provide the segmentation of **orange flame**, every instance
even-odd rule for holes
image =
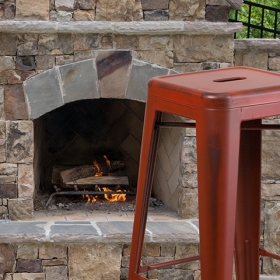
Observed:
[[[115,194],[104,194],[105,199],[111,202],[122,201],[126,201],[126,194],[121,194],[123,193],[117,194],[113,193]],[[108,192],[113,190],[108,189],[110,188],[103,187],[103,191]],[[121,190],[117,190],[117,192],[121,192]]]
[[[111,164],[109,159],[108,159],[106,155],[103,156],[109,168],[111,168]]]
[[[110,202],[125,201],[126,201],[126,194],[104,194],[105,199]],[[109,188],[105,187],[103,187],[103,191],[109,191],[107,192],[112,191]],[[121,192],[121,190],[117,190],[116,192]]]
[[[117,202],[122,201],[122,202],[126,201],[126,194],[121,193],[117,194],[118,193],[113,193],[111,194],[104,194],[104,197],[107,201],[112,202]],[[98,195],[94,196],[95,195],[84,194],[86,195],[82,195],[83,200],[84,199],[87,199],[87,203],[93,203],[97,201],[97,199]],[[98,190],[101,192],[102,191],[107,192],[111,192],[112,190],[106,187],[105,187],[100,188],[99,186]],[[117,190],[116,192],[122,192],[121,190]],[[124,192],[127,190],[123,190]]]
[[[97,201],[97,196],[87,194],[83,194],[82,197],[83,199],[87,199],[87,203],[93,203]],[[84,190],[85,192],[85,189]]]
[[[112,202],[122,201],[126,201],[126,194],[120,193],[113,193],[111,194],[104,194],[104,197],[107,201]],[[93,202],[92,203],[97,201],[97,196],[90,195],[86,194],[87,195],[82,195],[82,197],[87,199],[87,203]],[[93,175],[96,176],[102,176],[103,172],[101,170],[100,165],[96,162],[98,161],[94,160],[93,163],[97,170],[97,172]],[[113,192],[112,190],[106,187],[101,187],[103,188],[98,187],[98,189],[101,193],[102,191],[107,192]],[[103,156],[108,166],[111,167],[111,165],[110,161],[105,154],[104,156]],[[116,192],[122,192],[121,190],[117,190]],[[125,190],[124,191],[125,193]]]
[[[87,199],[87,203],[93,203],[97,201],[96,197],[92,195],[88,195],[87,193],[86,197]]]
[[[97,171],[94,176],[102,176],[101,168],[100,167],[96,160],[95,159],[93,163],[97,170]]]

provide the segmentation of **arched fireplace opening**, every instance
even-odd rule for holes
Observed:
[[[69,196],[74,190],[76,198],[81,198],[77,191],[100,192],[97,190],[104,191],[102,187],[107,187],[112,191],[123,191],[129,193],[134,197],[136,192],[144,113],[145,107],[145,103],[131,100],[113,99],[99,98],[101,99],[89,99],[72,102],[43,115],[35,121],[35,145],[39,148],[36,152],[35,157],[41,160],[40,175],[40,185],[37,195],[37,201],[39,198],[40,203],[57,190],[58,187],[62,192],[69,191]],[[73,174],[66,177],[62,178],[66,170],[74,170],[76,168],[75,181],[64,182],[63,179],[72,178]],[[95,178],[88,178],[96,175],[96,163],[104,172]],[[82,171],[77,169],[81,167],[88,168],[88,171]],[[35,208],[38,203],[35,198]],[[56,200],[58,196],[52,198]],[[48,206],[51,206],[51,200]],[[92,199],[97,195],[93,195]]]
[[[76,191],[80,191],[79,186],[87,183],[78,180],[94,176],[91,172],[82,178],[75,176],[70,178],[61,176],[62,172],[69,172],[73,175],[72,167],[82,168],[90,171],[96,167],[92,162],[104,161],[105,156],[110,161],[124,162],[124,183],[120,184],[126,186],[127,190],[135,194],[137,187],[138,170],[144,112],[148,82],[151,77],[172,74],[172,70],[134,59],[130,51],[96,51],[95,58],[55,67],[24,81],[24,90],[29,112],[29,118],[34,122],[34,158],[33,162],[35,189],[37,193],[34,209],[38,208],[36,201],[41,203],[54,186],[60,185],[62,177],[62,186],[69,185]],[[180,192],[179,185],[181,145],[182,133],[177,131],[165,130],[161,133],[155,173],[154,188],[155,196],[167,206],[177,211]],[[94,193],[99,184],[91,182],[92,188]],[[174,116],[163,116],[175,122]],[[54,193],[56,200],[61,194]],[[61,188],[58,192],[65,191]],[[43,197],[38,196],[43,192]],[[114,185],[120,185],[114,181]],[[87,191],[88,187],[82,191]]]

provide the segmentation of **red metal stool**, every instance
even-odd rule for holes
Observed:
[[[279,125],[265,125],[260,121],[263,117],[280,115],[280,74],[244,67],[235,67],[222,69],[159,77],[154,78],[150,81],[146,106],[136,203],[131,249],[129,273],[129,280],[147,279],[139,274],[153,269],[199,259],[201,268],[201,280],[227,280],[232,279],[233,258],[235,254],[237,280],[259,280],[260,255],[269,256],[280,260],[279,256],[268,252],[260,248],[261,168],[261,129],[279,129]],[[193,127],[191,123],[165,123],[161,121],[162,112],[168,113],[196,120],[197,144],[198,189],[200,240],[200,256],[157,264],[140,266],[147,217],[159,131],[158,127],[177,125],[175,126]]]

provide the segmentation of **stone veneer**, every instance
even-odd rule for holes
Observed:
[[[33,165],[36,170],[40,169],[41,160],[35,151],[40,149],[39,143],[33,143],[34,131],[38,132],[42,127],[40,123],[29,119],[22,84],[28,78],[47,71],[58,74],[59,66],[81,62],[95,61],[97,53],[102,50],[113,51],[131,51],[133,64],[138,61],[146,66],[152,63],[151,67],[171,69],[178,72],[194,71],[235,65],[245,65],[279,72],[279,49],[277,40],[251,40],[235,41],[235,57],[233,40],[231,34],[242,27],[237,24],[220,23],[226,21],[230,7],[225,0],[130,0],[124,1],[96,0],[0,0],[0,185],[0,213],[9,213],[12,219],[31,220],[32,216],[35,185],[39,180],[38,172],[33,172]],[[50,228],[44,222],[35,228],[46,227],[46,233],[34,243],[27,240],[18,243],[10,236],[23,230],[32,240],[33,234],[25,230],[33,226],[28,222],[12,222],[8,230],[9,238],[2,240],[0,247],[0,280],[4,276],[5,280],[66,279],[66,262],[71,267],[75,261],[73,251],[84,260],[84,251],[95,258],[96,250],[102,256],[113,256],[113,251],[117,250],[119,254],[115,259],[120,260],[123,254],[122,269],[127,269],[127,244],[115,247],[107,242],[103,249],[95,244],[77,244],[49,243]],[[170,170],[172,152],[181,147],[179,191],[180,195],[180,216],[184,218],[197,216],[195,134],[194,130],[186,130],[179,138],[175,131],[169,130],[161,137],[159,149],[163,152],[161,165],[157,165],[157,174],[171,175],[165,170]],[[267,249],[279,253],[279,178],[276,166],[280,158],[277,146],[279,136],[277,132],[270,132],[264,136],[264,168],[265,172],[263,188],[264,213],[263,218],[263,243]],[[154,259],[171,255],[175,258],[174,251],[180,250],[183,246],[161,241],[156,247],[150,244],[153,252],[147,250],[147,257]],[[177,270],[178,266],[176,270],[170,269],[167,276],[150,273],[149,279],[181,278],[199,279],[198,271],[187,276],[188,269]],[[264,259],[263,273],[279,275],[279,264],[275,261]],[[167,179],[156,179],[155,187],[166,185]],[[279,276],[262,276],[266,280],[279,279]],[[90,267],[86,266],[84,273],[89,273]],[[166,146],[163,139],[172,144]],[[276,116],[272,121],[280,122]],[[85,264],[92,263],[90,258]],[[177,144],[182,140],[182,146]],[[174,203],[170,201],[172,208]]]
[[[21,227],[21,222],[15,222],[8,224],[0,224],[0,237],[2,241],[0,245],[0,279],[9,280],[77,280],[82,279],[107,280],[127,280],[132,226],[132,221],[99,222],[93,221],[58,221],[56,222],[25,222],[25,227]],[[197,221],[173,221],[157,222],[148,222],[142,260],[144,264],[166,261],[198,255],[198,238]],[[171,279],[199,279],[199,261],[163,269],[149,271],[146,275],[150,279],[167,280]]]
[[[21,222],[14,222],[0,225],[0,237],[2,241],[0,245],[0,260],[4,260],[0,267],[0,279],[9,280],[77,280],[82,279],[107,280],[127,280],[130,251],[132,221],[109,221],[105,222],[89,221],[55,221],[50,222],[25,222],[25,227],[22,227]],[[197,220],[186,221],[176,221],[148,221],[142,257],[142,264],[150,264],[194,256],[199,253]],[[143,275],[149,279],[167,280],[174,279],[200,280],[200,269],[198,260],[189,263],[152,270]],[[269,276],[261,275],[260,280],[279,280],[280,276]]]
[[[191,2],[183,0],[172,0],[152,1],[155,3],[150,3],[150,1],[144,0],[115,1],[109,0],[98,1],[92,0],[60,0],[52,1],[39,0],[35,2],[30,0],[1,0],[1,7],[0,19],[8,20],[15,19],[23,20],[28,19],[62,21],[108,21],[129,21],[150,20],[181,20],[185,20],[204,19],[205,13],[205,1],[199,0],[192,0]]]
[[[263,132],[262,167],[262,219],[262,223],[263,244],[266,249],[277,254],[280,254],[279,246],[280,226],[280,219],[279,215],[280,203],[280,151],[280,145],[279,140],[280,134],[280,130],[272,131],[268,130]],[[243,40],[235,40],[235,64],[272,71],[280,73],[280,44],[279,40],[263,39],[247,39]],[[280,275],[280,266],[279,261],[268,258],[263,258],[263,271],[268,274]],[[263,121],[266,123],[280,124],[280,116],[274,116]]]

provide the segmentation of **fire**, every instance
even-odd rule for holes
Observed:
[[[107,201],[112,202],[122,202],[126,201],[126,194],[120,193],[117,192],[122,192],[121,190],[117,190],[116,193],[108,194],[104,194],[104,197]],[[97,201],[98,196],[97,195],[93,196],[95,195],[84,194],[86,195],[82,195],[82,196],[83,199],[87,199],[87,203],[93,203]],[[113,192],[112,190],[106,187],[100,187],[98,189],[101,193],[102,191],[106,192]],[[126,191],[124,190],[123,190],[124,192]]]
[[[101,172],[101,168],[100,166],[96,160],[94,160],[93,163],[97,170],[97,171],[94,176],[102,176],[103,174],[102,170]],[[107,156],[105,155],[102,157],[105,159],[106,163],[107,164],[110,169],[111,167],[111,163]]]
[[[91,203],[89,202],[93,203],[97,201],[96,197],[92,195],[87,195],[89,194],[85,195],[85,196],[87,199],[87,203]]]
[[[109,159],[108,159],[106,155],[103,156],[109,168],[111,168],[111,163]]]
[[[105,199],[111,202],[124,201],[126,201],[126,194],[119,194],[113,193],[115,194],[104,194]],[[103,187],[102,189],[107,192],[111,191],[113,191],[106,187]],[[121,190],[117,190],[116,192],[121,192]]]
[[[103,172],[102,174],[101,169],[99,165],[95,159],[93,162],[93,163],[97,170],[97,171],[94,176],[102,176]]]
[[[98,191],[103,192],[113,192],[109,194],[104,194],[104,198],[108,201],[111,202],[126,201],[126,194],[119,192],[123,192],[120,190],[114,191],[110,189],[107,187],[98,187],[98,185],[96,185]],[[97,197],[99,196],[89,195],[87,194],[82,196],[84,197],[82,198],[87,199],[87,203],[92,203],[97,201]],[[103,173],[100,166],[97,162],[98,161],[94,160],[93,163],[97,171],[94,176],[103,176]],[[106,155],[103,156],[109,168],[111,168],[111,163],[109,159],[108,159]],[[125,191],[126,190],[122,191],[125,192]]]
[[[82,197],[83,199],[87,199],[87,203],[93,203],[97,201],[97,196],[87,194],[83,194]],[[86,191],[85,188],[84,191]]]

